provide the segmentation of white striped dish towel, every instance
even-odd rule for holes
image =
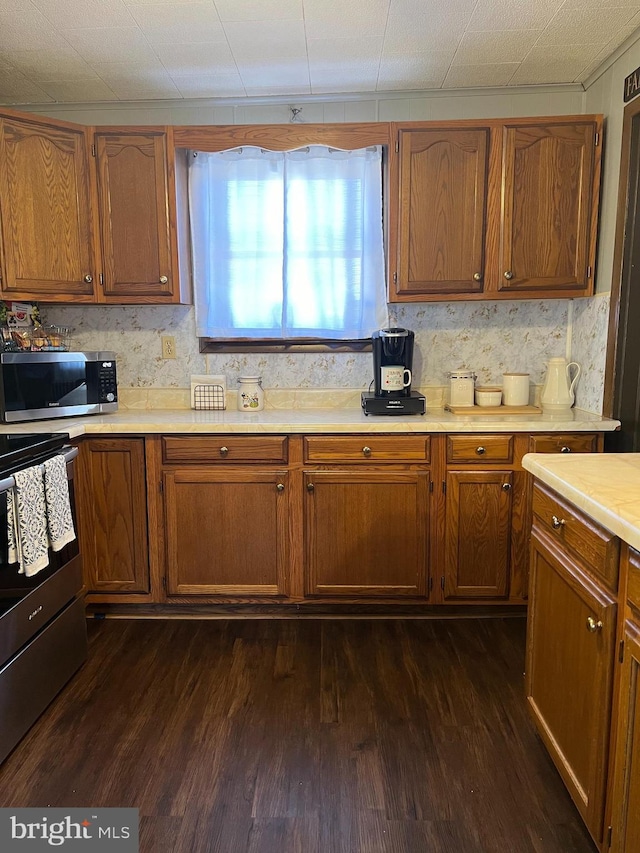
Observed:
[[[70,503],[68,482],[66,474],[66,460],[61,454],[44,461],[44,481],[46,505],[46,517],[49,543],[54,551],[58,551],[76,538]]]
[[[19,573],[31,577],[49,565],[49,561],[44,478],[41,466],[34,466],[14,473],[15,485],[7,494],[8,535],[9,543],[8,562],[19,562]]]

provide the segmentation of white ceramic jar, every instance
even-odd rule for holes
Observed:
[[[261,385],[262,376],[241,376],[238,380],[239,385],[237,399],[237,407],[239,411],[254,412],[263,410],[264,406],[264,392]]]
[[[449,404],[452,406],[472,407],[474,404],[474,394],[476,374],[470,370],[461,369],[449,373],[450,385]]]

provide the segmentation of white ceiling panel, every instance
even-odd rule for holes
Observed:
[[[175,0],[0,0],[0,103],[97,100],[124,101],[187,98],[236,98],[281,95],[381,92],[575,83],[593,73],[624,41],[640,35],[640,0],[348,0]]]

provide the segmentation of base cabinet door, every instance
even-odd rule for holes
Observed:
[[[80,541],[88,593],[116,595],[150,593],[150,584],[144,438],[127,439],[89,439],[82,444],[78,469]]]
[[[167,594],[178,596],[285,596],[287,591],[289,493],[287,473],[249,468],[217,470],[187,467],[163,472],[163,485],[165,510]]]
[[[428,508],[429,472],[400,471],[402,472],[360,470],[304,472],[305,576],[305,593],[312,596],[371,597],[424,597],[428,594],[427,583]]]
[[[616,600],[562,550],[542,529],[534,525],[531,550],[531,596],[528,622],[526,694],[535,725],[594,840],[599,844],[602,840],[609,739],[612,703],[612,683],[616,629]]]
[[[508,595],[510,567],[513,482],[513,471],[448,471],[446,481],[446,516],[444,594],[445,599],[477,599],[502,598]]]
[[[624,656],[621,674],[615,759],[612,793],[613,808],[611,853],[634,853],[640,849],[640,623],[627,621],[625,625],[624,642]]]

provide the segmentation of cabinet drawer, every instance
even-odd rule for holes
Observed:
[[[281,463],[287,462],[288,448],[286,436],[240,436],[218,435],[217,436],[191,437],[167,436],[163,437],[163,462],[168,463],[193,463],[198,464],[219,462],[224,463],[252,462]]]
[[[309,463],[346,462],[388,462],[392,463],[413,462],[429,462],[430,452],[430,436],[388,436],[362,435],[357,437],[307,437],[304,441],[304,460]]]
[[[575,507],[536,482],[533,493],[533,513],[555,540],[562,544],[572,556],[577,557],[588,571],[602,580],[613,590],[617,590],[620,541],[614,534],[599,525]]]
[[[447,440],[447,462],[484,463],[488,462],[505,463],[511,463],[513,459],[513,435],[448,435]]]
[[[582,435],[550,434],[539,434],[530,436],[529,446],[530,452],[553,453],[563,453],[576,452],[580,453],[597,451],[597,435],[586,433]]]
[[[630,604],[640,610],[640,552],[629,547],[628,570],[628,584],[627,597]]]

